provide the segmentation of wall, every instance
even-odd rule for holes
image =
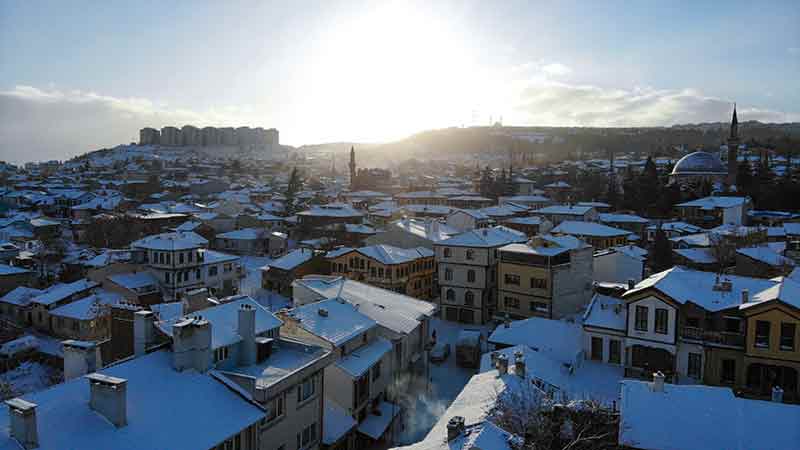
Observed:
[[[637,282],[642,281],[644,262],[620,252],[612,252],[614,253],[603,254],[594,257],[593,262],[594,280],[604,282],[627,283],[630,278]]]
[[[298,403],[297,391],[301,388],[299,383],[279,394],[284,396],[284,417],[259,427],[260,437],[260,448],[264,450],[276,449],[282,445],[287,449],[297,449],[296,442],[296,434],[316,421],[317,427],[317,439],[321,441],[323,420],[322,413],[324,409],[323,402],[326,385],[324,371],[319,371],[314,374],[315,394],[310,398]]]
[[[552,296],[553,301],[552,310],[552,318],[557,319],[577,313],[587,305],[592,298],[593,266],[593,249],[589,247],[571,252],[569,265],[553,266],[552,283],[553,287]]]
[[[786,306],[777,304],[773,307],[747,316],[746,353],[751,356],[788,361],[800,362],[800,315]],[[780,331],[781,323],[791,323],[795,324],[794,351],[787,351],[779,349],[780,341]],[[756,329],[756,321],[770,321],[770,331],[769,348],[764,348],[755,346]]]
[[[654,341],[669,344],[675,344],[676,340],[676,324],[677,310],[671,305],[651,295],[628,303],[627,322],[627,335],[630,337],[650,341]],[[636,306],[646,306],[648,309],[648,331],[637,331],[635,328],[635,316]],[[668,310],[667,334],[655,333],[655,308],[662,308]]]

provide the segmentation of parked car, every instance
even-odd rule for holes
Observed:
[[[460,332],[457,339],[455,351],[456,351],[456,362],[458,366],[463,367],[477,368],[480,364],[480,360],[482,349],[483,338],[482,333],[478,330],[471,330],[467,329]]]
[[[441,362],[445,361],[448,357],[450,353],[450,344],[440,342],[433,347],[430,352],[430,361],[435,362]]]

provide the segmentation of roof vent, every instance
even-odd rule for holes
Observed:
[[[319,310],[318,308],[318,314],[323,317],[328,317],[329,315],[329,314],[328,310],[324,308],[320,308]]]

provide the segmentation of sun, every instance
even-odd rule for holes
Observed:
[[[304,65],[311,71],[306,78],[310,82],[305,94],[308,98],[306,103],[316,107],[302,113],[309,127],[325,131],[332,138],[341,134],[336,131],[347,130],[349,134],[368,141],[385,141],[399,138],[422,129],[462,125],[468,121],[477,99],[481,97],[486,83],[478,69],[469,45],[469,39],[451,20],[405,4],[392,3],[345,20],[338,21],[321,35],[318,52]]]

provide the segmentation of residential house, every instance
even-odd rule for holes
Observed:
[[[746,224],[748,211],[752,209],[753,205],[752,200],[748,197],[711,196],[678,204],[674,207],[676,215],[683,221],[708,228],[714,227],[725,224],[730,224],[739,226]]]
[[[576,221],[564,221],[551,230],[551,233],[557,235],[570,235],[586,242],[597,250],[602,250],[611,247],[626,245],[632,232],[625,230],[611,227],[594,222]]]
[[[598,221],[603,224],[620,229],[627,230],[639,236],[643,236],[645,232],[645,229],[651,220],[632,214],[608,213],[600,213],[598,216]]]
[[[488,227],[494,222],[488,215],[477,209],[457,209],[450,213],[446,218],[445,223],[449,226],[461,232]]]
[[[89,295],[53,309],[49,311],[53,335],[65,339],[71,339],[85,341],[97,341],[108,338],[110,334],[110,307],[122,301],[123,297],[119,294],[101,289],[95,289]]]
[[[284,296],[288,297],[292,297],[292,282],[306,275],[312,274],[321,273],[327,270],[327,265],[323,257],[324,252],[319,251],[307,248],[301,248],[292,251],[277,259],[271,261],[261,268],[262,282],[262,287],[268,290],[277,292]]]
[[[498,298],[497,313],[503,316],[519,319],[535,316],[549,318],[560,318],[575,314],[588,304],[592,294],[593,270],[592,247],[574,237],[543,235],[529,242],[508,244],[498,249]]]
[[[31,284],[35,278],[35,273],[30,270],[5,264],[0,264],[0,295],[3,295],[13,290],[19,286]]]
[[[54,333],[55,325],[50,313],[56,309],[72,302],[89,294],[91,290],[99,286],[99,284],[87,279],[81,279],[71,283],[60,283],[52,286],[44,290],[41,294],[31,297],[28,305],[30,314],[31,323],[37,330],[48,333]]]
[[[459,233],[455,228],[437,221],[423,220],[404,218],[387,224],[386,230],[368,238],[364,241],[364,245],[373,245],[384,244],[402,248],[409,248],[424,247],[429,249],[433,249],[436,243]]]
[[[596,251],[593,258],[593,266],[594,280],[603,283],[614,283],[626,285],[631,281],[635,283],[641,281],[644,276],[648,251],[640,247],[632,245],[626,245],[608,248],[604,250]]]
[[[263,230],[254,228],[245,228],[218,234],[215,240],[217,249],[239,255],[262,255],[265,253],[267,244],[267,232]]]
[[[522,243],[527,241],[527,236],[515,230],[500,226],[466,232],[438,242],[434,248],[437,265],[440,290],[440,304],[445,320],[482,324],[491,319],[497,311],[497,278],[498,249],[510,243]]]
[[[410,296],[415,298],[432,299],[434,292],[434,278],[435,270],[434,251],[423,247],[411,249],[405,249],[384,245],[374,245],[365,247],[353,248],[345,247],[328,252],[325,257],[330,262],[330,274],[345,276],[352,279]]]
[[[558,225],[565,220],[574,221],[596,221],[599,216],[595,208],[590,206],[562,205],[553,205],[541,208],[534,211],[532,213],[546,218],[555,225]]]
[[[553,227],[552,223],[543,217],[539,216],[530,216],[528,217],[514,217],[501,220],[500,224],[509,228],[514,229],[532,237],[541,234],[548,233]]]

